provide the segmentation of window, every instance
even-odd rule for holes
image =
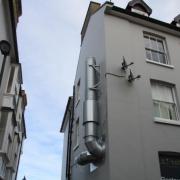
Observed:
[[[0,158],[0,180],[1,178],[4,179],[5,175],[6,168],[4,159],[1,157]]]
[[[13,82],[14,75],[15,71],[15,67],[13,65],[11,68],[8,84],[7,89],[7,93],[10,93],[11,91],[12,86]]]
[[[176,103],[174,88],[172,85],[167,84],[154,81],[152,81],[151,84],[152,94],[154,109],[154,115],[155,117],[170,120],[178,120],[177,106]]]
[[[75,124],[75,135],[74,133],[75,137],[75,141],[73,142],[75,142],[75,146],[74,149],[76,149],[78,147],[79,143],[79,118],[78,118]]]
[[[160,152],[159,155],[159,159],[161,175],[161,179],[164,180],[168,179],[171,180],[169,179],[175,180],[179,180],[180,178],[180,153],[168,152]]]
[[[9,158],[11,158],[12,146],[12,140],[9,134],[8,139],[7,153]]]
[[[80,79],[77,84],[76,91],[76,103],[78,103],[80,99]]]
[[[150,61],[152,61],[163,64],[169,64],[168,59],[166,46],[165,41],[165,39],[158,37],[146,34],[144,34],[145,47],[146,55],[146,59]]]
[[[0,126],[0,148],[2,148],[3,141],[4,137],[5,130],[8,117],[8,112],[6,111],[1,111]]]

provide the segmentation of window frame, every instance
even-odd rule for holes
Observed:
[[[165,66],[173,68],[173,66],[171,64],[170,58],[167,45],[166,38],[156,34],[145,32],[143,32],[143,37],[144,43],[145,53],[146,61],[152,63]],[[149,39],[149,44],[150,46],[153,44],[150,41],[150,39],[154,39],[156,42],[157,48],[158,46],[157,42],[159,41],[162,42],[164,52],[163,50],[163,52],[157,49],[153,49],[152,47],[147,48],[149,47],[146,47],[145,39],[149,38],[147,39]],[[154,60],[152,56],[152,52],[154,52],[158,54],[158,61]],[[162,54],[165,58],[165,62],[167,63],[160,62],[159,54]],[[151,53],[151,59],[147,58],[146,52],[148,49]]]
[[[78,117],[75,122],[75,126],[74,130],[75,128],[74,133],[75,131],[74,136],[74,146],[73,150],[75,151],[79,146],[80,138],[79,139],[80,135],[80,122],[79,124],[80,120],[79,122],[79,117]]]
[[[75,98],[76,96],[75,101],[75,107],[79,104],[80,100],[80,89],[81,83],[81,79],[79,79],[77,85],[76,84],[76,89]]]
[[[0,134],[1,136],[0,141],[1,139],[0,145],[0,149],[4,148],[3,147],[3,144],[6,133],[6,129],[8,121],[9,116],[9,112],[7,111],[1,111],[0,114],[0,132],[1,130]]]
[[[156,117],[154,114],[154,121],[156,122],[165,123],[169,124],[180,125],[180,118],[179,113],[178,98],[176,93],[176,89],[174,88],[176,88],[174,84],[172,84],[165,82],[154,80],[150,80],[151,92],[151,96],[152,94],[152,84],[155,83],[159,85],[159,86],[163,86],[166,87],[171,88],[172,95],[173,101],[174,106],[175,104],[175,113],[176,119],[168,119],[160,117]],[[154,101],[158,101],[160,100],[153,99],[153,98],[152,96],[153,107],[153,111],[155,107],[154,106]],[[168,103],[170,102],[163,101],[159,101],[163,103]]]

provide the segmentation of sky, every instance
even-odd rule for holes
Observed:
[[[63,139],[63,135],[59,132],[65,109],[68,97],[72,95],[72,90],[80,49],[80,34],[88,6],[90,1],[88,0],[22,0],[22,5],[23,13],[19,20],[17,31],[20,61],[22,63],[23,73],[23,87],[26,91],[28,99],[28,104],[25,115],[26,119],[27,138],[24,143],[19,170],[18,180],[22,180],[25,175],[28,180],[61,180],[61,170]],[[151,17],[170,23],[176,15],[180,13],[180,0],[146,0],[146,2],[153,10]],[[125,8],[129,0],[114,0],[114,5]],[[99,4],[105,1],[99,0]]]

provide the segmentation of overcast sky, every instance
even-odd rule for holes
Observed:
[[[20,60],[22,64],[24,85],[28,98],[28,105],[26,111],[26,117],[27,139],[24,144],[23,153],[21,160],[18,178],[18,180],[22,180],[24,174],[28,180],[61,180],[61,167],[63,140],[63,136],[59,132],[60,127],[64,112],[68,96],[72,95],[72,89],[80,48],[80,33],[90,0],[22,0],[23,14],[19,22],[17,31],[19,48]],[[152,17],[159,19],[166,22],[171,22],[176,15],[180,13],[180,0],[146,0],[147,4],[153,9]],[[114,4],[123,8],[125,8],[129,0],[113,0]],[[96,2],[102,3],[105,1],[100,0]]]

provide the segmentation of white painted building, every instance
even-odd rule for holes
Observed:
[[[18,169],[20,157],[22,151],[22,147],[23,141],[26,137],[25,121],[24,117],[24,113],[27,102],[25,91],[21,88],[22,80],[22,74],[21,65],[19,61],[17,42],[16,32],[16,28],[18,21],[19,17],[22,13],[21,4],[21,0],[0,0],[0,180],[15,180],[17,176]]]

